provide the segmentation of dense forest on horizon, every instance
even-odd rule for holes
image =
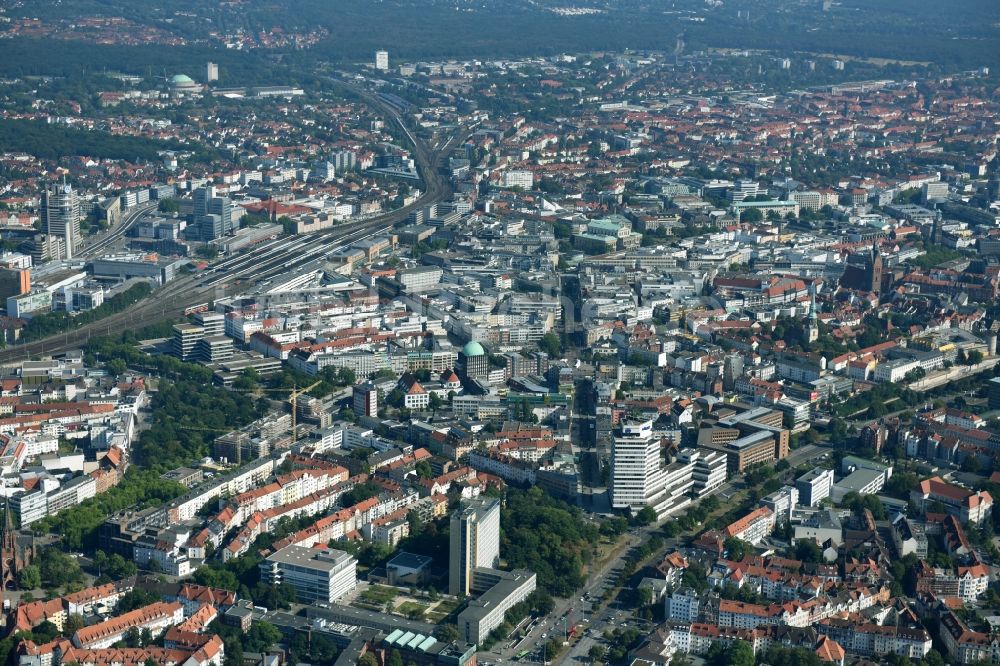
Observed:
[[[16,39],[6,41],[0,75],[68,75],[108,68],[155,76],[182,71],[194,74],[211,58],[230,79],[222,85],[253,85],[291,76],[291,70],[306,72],[318,63],[367,61],[376,49],[389,48],[392,59],[486,58],[629,49],[672,51],[678,34],[684,33],[687,52],[708,48],[768,49],[778,54],[799,52],[935,62],[945,69],[968,69],[984,66],[1000,69],[1000,4],[992,0],[958,0],[952,4],[923,0],[837,0],[824,12],[822,0],[776,2],[772,0],[734,0],[714,9],[697,0],[536,1],[388,0],[376,3],[365,0],[249,0],[237,7],[211,6],[192,0],[165,3],[161,0],[79,0],[70,3],[49,1],[53,12],[43,11],[40,4],[8,10],[53,19],[90,15],[121,16],[171,32],[192,42],[187,46],[112,46],[69,41]],[[209,33],[239,30],[254,33],[276,28],[288,31],[322,29],[329,33],[309,49],[255,49],[248,52],[223,48]],[[588,7],[599,13],[565,16],[552,10],[567,7]]]

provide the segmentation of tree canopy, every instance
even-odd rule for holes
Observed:
[[[26,152],[43,159],[56,159],[66,156],[83,156],[106,159],[120,159],[130,161],[156,161],[160,151],[193,149],[173,140],[169,142],[147,138],[113,134],[96,130],[90,131],[80,130],[34,120],[16,119],[0,119],[0,143],[6,150]]]
[[[163,479],[154,471],[137,469],[133,467],[118,484],[106,491],[33,524],[34,529],[62,534],[62,542],[68,549],[92,551],[97,546],[97,531],[106,518],[128,508],[144,509],[172,499],[183,493],[185,488],[176,482]]]
[[[501,550],[510,568],[525,568],[536,572],[539,587],[553,595],[567,597],[584,583],[583,567],[592,557],[591,547],[599,537],[599,529],[584,522],[578,509],[553,498],[536,486],[526,491],[513,488],[508,489],[507,502],[501,514]]]

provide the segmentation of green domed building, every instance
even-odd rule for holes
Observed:
[[[479,379],[486,380],[489,375],[489,357],[485,349],[482,344],[476,341],[470,341],[463,347],[459,353],[456,365],[456,369],[459,376],[464,379]]]
[[[188,76],[184,74],[176,74],[170,78],[169,85],[171,92],[178,95],[187,94],[198,93],[202,91],[203,87]]]
[[[469,341],[462,349],[461,353],[468,357],[477,357],[486,355],[486,352],[482,344],[476,341]]]

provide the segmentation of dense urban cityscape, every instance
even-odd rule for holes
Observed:
[[[290,8],[286,3],[106,2],[0,4],[0,294],[1,666],[491,666],[504,664],[940,666],[1000,663],[1000,399],[1000,113],[998,7],[974,0],[948,31],[934,6],[863,8],[856,2],[677,1],[661,11],[643,3],[397,3]],[[867,22],[887,11],[882,37]],[[858,15],[857,39],[838,44]]]

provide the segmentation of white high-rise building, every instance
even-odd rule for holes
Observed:
[[[213,82],[218,80],[219,76],[218,69],[218,64],[209,61],[206,65],[206,82]]]
[[[455,595],[469,595],[473,587],[473,569],[481,567],[495,569],[499,564],[500,512],[500,500],[496,498],[483,498],[465,503],[461,509],[451,515],[450,526],[449,593]]]
[[[50,235],[62,239],[63,243],[62,256],[52,258],[68,259],[72,258],[80,237],[80,204],[76,193],[69,184],[54,184],[43,192],[42,201],[42,219],[43,229]]]
[[[660,519],[690,503],[687,493],[693,489],[695,482],[693,475],[696,461],[690,458],[666,465],[661,450],[659,439],[653,436],[652,420],[640,423],[624,423],[614,440],[611,459],[611,505],[618,509],[630,509],[634,514],[646,507],[652,508]]]
[[[380,50],[375,52],[375,68],[380,71],[389,71],[389,56],[388,51]]]
[[[638,510],[649,505],[663,484],[662,457],[659,442],[652,437],[652,421],[647,421],[642,423],[623,423],[619,436],[615,436],[611,459],[611,505],[617,509],[632,508]]]

